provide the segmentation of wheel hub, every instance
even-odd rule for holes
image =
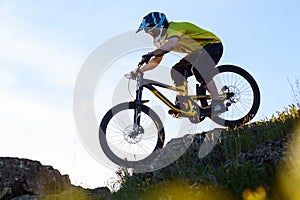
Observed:
[[[125,128],[123,132],[124,138],[127,142],[131,144],[135,144],[141,141],[142,137],[143,132],[144,134],[144,129],[140,126],[135,127],[132,125],[130,125],[126,127]]]
[[[229,96],[228,100],[231,101],[228,103],[236,103],[240,101],[241,97],[241,93],[239,89],[235,86],[224,86],[222,90],[225,93],[229,94]]]

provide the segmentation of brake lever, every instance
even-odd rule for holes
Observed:
[[[139,61],[138,66],[135,72],[134,76],[133,77],[131,73],[123,75],[126,77],[126,78],[135,80],[137,76],[138,73],[143,73],[140,71],[140,67],[142,67],[145,62],[146,61],[142,58],[140,62]]]
[[[140,67],[146,62],[142,60],[142,62],[141,60],[138,64],[138,67]]]
[[[124,77],[128,79],[132,79],[131,78],[130,72],[129,74],[125,74]]]

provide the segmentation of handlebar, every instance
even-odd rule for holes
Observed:
[[[126,78],[136,80],[139,74],[143,74],[144,73],[140,71],[140,69],[146,62],[144,58],[142,58],[140,62],[139,62],[135,71],[136,72],[132,72],[128,74],[123,75],[126,77]]]

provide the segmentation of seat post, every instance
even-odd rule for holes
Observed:
[[[196,95],[200,96],[205,95],[206,95],[206,89],[204,85],[205,84],[198,85],[200,84],[196,84]],[[201,98],[199,99],[202,107],[207,107],[208,105],[207,98]]]

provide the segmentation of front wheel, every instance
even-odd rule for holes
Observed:
[[[141,166],[147,162],[155,156],[155,151],[161,149],[163,146],[165,137],[163,125],[160,119],[156,113],[148,107],[144,105],[140,105],[140,124],[137,126],[134,125],[134,118],[136,110],[136,103],[132,102],[122,103],[115,106],[106,113],[101,122],[99,130],[99,138],[101,147],[106,156],[117,165],[130,168]]]
[[[248,72],[241,68],[233,65],[223,65],[216,67],[213,73],[213,79],[221,96],[224,95],[230,96],[224,102],[228,110],[224,113],[218,116],[211,116],[212,120],[218,124],[223,126],[232,127],[240,126],[247,123],[252,120],[258,111],[260,103],[260,93],[259,88],[255,80]]]

